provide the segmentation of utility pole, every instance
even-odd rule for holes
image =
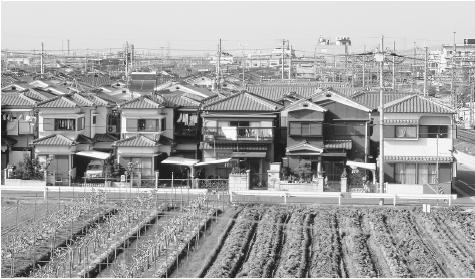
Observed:
[[[289,59],[289,66],[288,75],[288,79],[291,80],[291,75],[292,59],[292,46],[291,48],[290,43],[288,39],[287,44],[288,48],[286,49],[290,50]]]
[[[44,73],[44,45],[42,41],[41,45],[41,49],[40,64],[40,69],[41,77],[43,77]]]
[[[218,52],[218,58],[216,70],[216,83],[218,90],[220,87],[220,83],[221,71],[220,67],[221,55],[221,39],[219,39]]]
[[[86,50],[85,61],[85,67],[84,70],[86,74],[87,72],[87,66],[88,54],[88,50]]]
[[[70,54],[70,41],[68,38],[67,43],[67,53],[69,57]]]
[[[380,100],[380,127],[379,131],[380,135],[379,149],[379,185],[380,187],[379,192],[383,192],[384,186],[384,98],[383,77],[384,55],[384,36],[381,36],[381,44],[380,51],[377,56],[375,60],[379,62],[380,80],[380,92],[379,96]]]
[[[128,56],[129,54],[128,50],[129,48],[128,42],[126,40],[125,57],[125,70],[126,84],[128,85],[129,68]]]
[[[415,67],[416,51],[416,42],[413,42],[414,46],[413,60],[412,65],[412,76],[411,87],[411,91],[415,90],[414,89],[415,81]]]
[[[452,69],[451,86],[452,100],[453,104],[453,108],[456,109],[457,107],[457,98],[454,86],[455,72],[455,64],[456,46],[456,32],[453,32],[453,46],[452,63]]]
[[[364,89],[365,87],[365,70],[366,72],[365,67],[365,59],[366,55],[363,55],[363,80],[362,85]],[[364,44],[364,49],[363,53],[366,53],[366,47]]]
[[[395,82],[396,84],[395,79],[395,54],[394,56],[393,54],[392,61],[392,89],[395,90]],[[396,52],[396,44],[394,40],[393,45],[393,49],[394,55]]]
[[[282,63],[281,74],[281,79],[284,80],[284,66],[285,62],[284,55],[285,51],[284,53],[285,43],[285,39],[283,39],[282,42],[282,60],[281,58]]]
[[[470,94],[470,113],[469,117],[470,127],[471,129],[473,127],[473,123],[474,105],[474,84],[472,84],[471,73],[472,75],[471,71],[472,67],[470,68],[469,69],[469,76]]]
[[[135,55],[134,48],[134,44],[131,44],[131,64],[130,68],[131,68],[133,72],[134,69],[134,53]]]
[[[428,63],[428,48],[426,45],[425,50],[425,62],[424,79],[424,88],[423,93],[424,91],[424,96],[427,96],[427,79]]]

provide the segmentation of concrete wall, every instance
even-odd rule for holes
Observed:
[[[386,187],[386,193],[391,194],[423,194],[423,185],[419,185],[399,184],[387,184]]]

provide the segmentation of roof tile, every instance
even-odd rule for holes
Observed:
[[[274,112],[282,107],[281,105],[275,102],[260,96],[244,91],[239,93],[223,98],[204,106],[203,110],[214,111],[269,111]]]
[[[64,136],[59,134],[53,134],[48,136],[34,140],[33,143],[35,145],[47,145],[66,146],[70,146],[76,143],[75,142],[75,141]]]
[[[137,135],[135,136],[119,140],[114,142],[112,146],[121,147],[151,147],[159,145],[159,143],[142,135]]]
[[[451,109],[441,104],[436,103],[428,98],[418,95],[409,95],[407,96],[390,102],[385,105],[385,112],[396,113],[434,113],[451,114],[456,113]]]

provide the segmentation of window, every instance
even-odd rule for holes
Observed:
[[[153,132],[158,131],[158,124],[157,119],[138,119],[137,122],[137,129],[138,131]]]
[[[385,126],[384,127],[384,137],[389,138],[417,138],[417,126],[413,125],[387,125]]]
[[[290,122],[289,125],[290,127],[289,132],[291,136],[321,136],[322,134],[322,127],[321,123],[303,122]]]
[[[394,177],[395,183],[400,184],[437,184],[437,163],[394,163]],[[439,163],[439,175],[440,179],[445,181],[438,181],[443,182],[450,181],[450,177],[451,173],[450,164],[444,163]]]
[[[97,118],[97,116],[93,116],[92,120],[92,124],[96,124]]]
[[[76,130],[80,131],[85,129],[85,119],[86,118],[82,117],[77,119],[78,123],[78,129]]]
[[[161,127],[161,131],[166,131],[166,118],[163,118],[160,120],[161,124],[160,122]]]
[[[250,126],[250,122],[248,121],[230,121],[229,124],[230,122],[229,126],[240,127],[248,127]]]
[[[437,136],[440,138],[447,138],[448,136],[448,126],[446,125],[420,125],[419,132],[419,137],[424,138],[437,138]]]
[[[75,119],[55,119],[55,129],[53,130],[60,131],[74,131],[75,129]]]

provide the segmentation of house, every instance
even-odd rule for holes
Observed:
[[[313,176],[324,176],[330,184],[340,185],[340,180],[345,171],[346,165],[350,161],[368,162],[371,119],[370,115],[371,109],[339,94],[331,90],[319,90],[310,97],[295,101],[287,105],[281,112],[281,138],[286,147],[283,162],[284,173],[302,176],[307,180],[311,180]]]
[[[446,106],[439,104],[426,97],[418,95],[410,95],[387,103],[384,107],[384,167],[385,181],[393,185],[386,191],[391,192],[409,191],[413,193],[451,193],[451,185],[456,173],[453,152],[453,143],[456,136],[454,117],[455,112]],[[410,186],[410,188],[404,187],[403,183]]]
[[[152,92],[157,85],[157,73],[155,72],[133,72],[130,74],[129,85],[129,89],[134,92],[144,92],[148,93]]]
[[[126,167],[131,161],[135,166],[135,173],[144,177],[150,177],[154,176],[154,171],[158,169],[159,162],[172,153],[172,142],[174,130],[173,113],[173,109],[164,107],[164,99],[157,94],[148,94],[119,104],[121,121],[120,135],[120,139],[113,144],[116,150],[117,160],[122,166]]]
[[[37,118],[34,109],[34,107],[37,102],[36,100],[29,97],[24,93],[14,92],[2,92],[1,100],[2,116],[2,169],[6,168],[8,164],[18,167],[20,162],[23,162],[25,156],[31,157],[31,144],[34,139],[36,134]]]
[[[218,177],[227,178],[233,166],[238,170],[250,170],[251,186],[265,185],[270,162],[274,162],[276,158],[274,144],[279,141],[279,136],[275,132],[278,125],[278,111],[283,107],[275,102],[243,90],[242,92],[222,98],[203,106],[201,115],[203,126],[203,139],[199,146],[203,156],[203,162],[216,163],[216,165],[209,165],[203,168],[202,177]],[[225,163],[232,159],[235,164]]]
[[[55,181],[67,182],[70,176],[73,179],[82,177],[86,168],[88,161],[92,159],[87,155],[80,154],[81,151],[89,151],[94,149],[94,137],[99,134],[105,134],[110,128],[107,124],[108,115],[115,104],[91,94],[79,93],[72,93],[55,97],[38,103],[36,106],[38,113],[38,138],[34,140],[32,144],[35,148],[35,155],[43,166],[55,175]]]

